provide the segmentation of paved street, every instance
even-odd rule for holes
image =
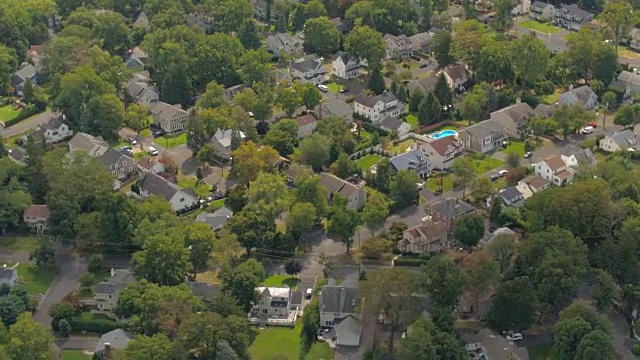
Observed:
[[[57,340],[56,344],[60,350],[84,350],[93,351],[97,345],[99,340],[98,338],[91,338],[73,337],[68,338],[62,338]]]
[[[0,124],[0,134],[3,138],[7,138],[13,136],[26,132],[39,126],[45,123],[50,119],[52,115],[51,111],[47,111],[35,115],[30,118],[8,127],[4,128]]]

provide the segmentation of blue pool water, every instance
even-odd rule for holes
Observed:
[[[430,138],[434,139],[438,139],[450,136],[456,136],[458,135],[457,131],[453,130],[444,130],[442,131],[436,132],[429,135]]]

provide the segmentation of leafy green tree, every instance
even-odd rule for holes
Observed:
[[[216,345],[216,356],[215,360],[239,360],[241,359],[235,351],[226,340],[219,340]]]
[[[166,70],[161,75],[160,88],[161,100],[170,104],[177,104],[188,105],[192,103],[192,82],[187,72],[188,68],[183,65],[188,63],[188,58],[185,51],[181,45],[173,43],[165,43],[164,50],[168,53],[172,54],[172,58]]]
[[[602,359],[613,360],[617,358],[617,354],[611,342],[610,336],[599,330],[595,330],[584,336],[578,345],[576,352],[576,359],[589,359],[595,357]]]
[[[318,52],[322,54],[332,54],[337,50],[340,44],[340,31],[325,17],[316,17],[307,19],[304,27],[305,45],[311,52]]]
[[[384,193],[389,193],[391,188],[392,178],[393,173],[392,172],[391,165],[388,158],[383,158],[377,165],[376,175],[374,179],[374,186],[379,190]]]
[[[374,228],[380,224],[386,219],[389,214],[390,203],[386,196],[381,193],[376,192],[371,194],[368,199],[363,209],[362,215],[363,221],[369,228],[371,231],[373,237],[374,235]]]
[[[608,308],[612,305],[615,298],[616,291],[616,287],[615,282],[612,276],[607,272],[601,269],[596,269],[594,276],[594,286],[595,284],[594,297],[598,310],[602,311]]]
[[[477,201],[484,201],[492,195],[495,191],[495,184],[487,177],[478,176],[473,179],[470,185],[470,193],[473,198]],[[499,200],[494,202],[500,202]]]
[[[493,5],[496,11],[494,22],[500,29],[505,29],[510,18],[512,13],[513,8],[513,4],[509,3],[509,1],[505,0],[497,0]]]
[[[517,251],[516,239],[514,235],[503,234],[497,236],[490,242],[488,246],[488,250],[492,255],[495,261],[498,262],[499,266],[500,273],[503,273],[507,270],[513,259],[513,258]]]
[[[297,136],[298,126],[295,120],[288,119],[284,119],[271,126],[263,139],[263,143],[272,147],[281,155],[286,157],[292,154],[295,148],[297,141]]]
[[[324,4],[321,0],[313,0],[306,4],[305,14],[308,19],[323,17],[327,17],[328,15],[327,10]]]
[[[216,28],[216,31],[228,34],[234,32],[239,32],[240,26],[253,17],[253,10],[251,6],[248,2],[240,2],[232,0],[221,0],[219,1],[205,1],[204,6],[210,13]]]
[[[611,91],[607,91],[602,95],[601,102],[602,103],[608,106],[612,106],[616,104],[617,104],[617,96],[615,92]]]
[[[386,89],[385,83],[381,73],[379,65],[372,65],[370,68],[370,74],[367,87],[370,90],[375,94],[382,94]]]
[[[536,309],[536,303],[535,292],[528,278],[524,277],[519,277],[506,282],[499,287],[494,298],[487,316],[488,324],[494,329],[498,331],[517,330],[524,330],[530,328],[534,321],[534,317]]]
[[[275,99],[275,103],[281,106],[285,112],[288,118],[290,118],[294,115],[296,111],[302,104],[302,99],[301,94],[298,90],[296,84],[288,82],[283,81],[278,84],[276,91],[277,94]]]
[[[633,125],[640,116],[640,107],[634,104],[622,105],[615,114],[613,119],[614,124],[623,126],[627,127]]]
[[[256,302],[256,294],[255,287],[259,285],[266,277],[265,271],[262,265],[255,259],[249,259],[227,272],[223,274],[223,291],[227,292],[237,299],[239,305],[243,307],[244,310],[248,312],[252,305],[251,304]]]
[[[214,243],[216,241],[215,236],[206,223],[191,223],[185,229],[185,245],[189,251],[189,261],[193,270],[193,278],[195,279],[198,271],[206,269],[209,258],[210,259]]]
[[[311,83],[301,84],[301,89],[302,95],[301,104],[308,110],[312,111],[317,108],[321,101],[322,97],[318,88]]]
[[[457,185],[463,186],[463,199],[465,196],[466,189],[472,182],[476,176],[472,161],[469,157],[464,157],[454,161],[451,169],[454,176],[456,180]]]
[[[0,44],[0,93],[5,94],[7,93],[7,88],[10,84],[11,77],[12,73],[18,64],[18,60],[16,55],[15,50],[8,47],[3,44]]]
[[[5,350],[10,359],[54,359],[55,357],[53,350],[54,339],[49,330],[42,325],[34,321],[30,313],[23,313],[18,318],[16,323],[11,326],[9,332],[10,340],[5,346]]]
[[[300,238],[301,235],[310,230],[314,225],[317,218],[316,213],[316,209],[313,204],[306,202],[296,203],[290,208],[287,218],[287,230],[296,238]]]
[[[3,179],[0,172],[0,181],[3,181],[9,185],[0,187],[0,229],[3,235],[6,234],[7,230],[17,227],[21,223],[22,215],[27,206],[31,205],[31,196],[15,182],[15,179],[8,178],[8,173],[6,179]]]
[[[484,219],[478,214],[477,213],[466,215],[461,217],[455,221],[454,234],[454,238],[460,243],[470,248],[477,245],[479,241],[484,235],[485,230],[484,227]]]
[[[149,107],[143,104],[132,103],[128,107],[126,111],[125,118],[125,124],[134,130],[139,134],[142,130],[150,126],[152,122],[152,118],[150,116],[150,111]]]
[[[259,148],[252,141],[246,141],[237,149],[232,152],[233,160],[232,174],[237,178],[240,184],[247,185],[252,181],[256,180],[260,172],[274,172],[274,165],[279,158],[277,151],[267,145]]]
[[[437,31],[433,37],[433,42],[431,46],[431,51],[432,51],[437,62],[439,67],[442,68],[452,63],[453,63],[454,59],[451,54],[451,48],[453,39],[451,33],[447,31]]]
[[[338,197],[338,199],[334,199],[334,204],[332,207],[327,229],[329,233],[335,234],[341,237],[341,240],[347,248],[347,254],[349,252],[353,242],[353,238],[360,222],[359,213],[347,208],[346,199]]]
[[[608,32],[613,35],[613,42],[616,52],[620,41],[627,36],[632,26],[638,19],[637,14],[634,12],[630,3],[625,1],[613,1],[604,3],[603,10],[597,17],[598,19],[606,24]]]
[[[437,98],[433,92],[429,92],[426,96],[421,102],[418,109],[418,118],[419,122],[423,125],[429,125],[439,123],[442,119],[442,106]]]
[[[378,64],[384,59],[386,51],[386,46],[381,34],[367,26],[357,26],[344,38],[344,46],[346,51],[356,56],[367,59],[369,66],[375,66]]]
[[[184,240],[172,238],[166,235],[158,234],[144,240],[142,250],[135,253],[132,258],[133,266],[136,274],[146,279],[151,282],[164,286],[174,286],[182,283],[189,267],[189,250],[184,245]]]
[[[512,43],[512,58],[513,69],[516,79],[520,81],[522,92],[528,89],[545,75],[550,54],[542,41],[533,36],[527,36],[519,38]]]
[[[251,86],[258,82],[265,82],[269,80],[270,76],[270,68],[269,64],[271,59],[271,55],[261,48],[257,50],[249,50],[239,59],[239,69],[243,82],[248,85]]]
[[[358,169],[354,161],[350,159],[349,155],[343,152],[339,155],[337,160],[331,165],[331,169],[334,174],[340,178],[345,179],[349,177],[354,175]]]
[[[468,119],[471,121],[480,121],[486,119],[488,116],[488,94],[485,93],[482,88],[478,86],[474,86],[473,90],[466,95],[463,99],[461,108],[464,119]]]
[[[252,247],[263,247],[267,245],[268,241],[272,240],[276,230],[274,218],[263,212],[259,207],[248,204],[241,212],[233,215],[227,224],[229,231],[237,236],[241,245],[246,249],[247,254],[251,254]]]
[[[453,102],[453,94],[451,89],[445,77],[443,71],[438,75],[438,79],[433,91],[433,93],[439,102],[442,107],[448,107],[452,106]]]
[[[404,208],[413,204],[417,204],[419,198],[419,194],[416,184],[420,182],[420,179],[417,173],[409,170],[400,170],[392,176],[390,186],[390,198],[394,200],[396,209]]]
[[[37,267],[41,268],[54,267],[55,265],[55,251],[52,242],[43,242],[36,248],[30,256],[30,260],[35,260]]]
[[[422,102],[423,98],[424,100],[425,95],[420,88],[416,88],[413,92],[409,103],[409,111],[414,113],[419,111],[419,107]]]
[[[431,19],[433,15],[433,1],[431,0],[420,0],[419,5],[420,3],[421,17],[420,24],[423,28],[427,29],[431,28]]]
[[[161,333],[159,333],[152,336],[140,335],[136,336],[136,338],[129,342],[124,352],[126,359],[140,359],[169,360],[173,358],[172,353],[172,346],[171,342],[167,336]]]
[[[2,317],[2,321],[6,327],[13,325],[18,320],[19,316],[27,310],[24,301],[19,297],[15,295],[9,295],[0,297],[0,314]]]
[[[256,180],[252,181],[248,190],[245,196],[252,209],[254,209],[268,217],[273,222],[289,207],[290,197],[286,187],[284,177],[279,174],[261,173]]]
[[[202,94],[200,96],[198,100],[197,105],[204,108],[215,108],[227,103],[227,98],[226,100],[224,90],[224,85],[219,84],[215,81],[210,81],[206,86],[206,91]]]
[[[114,12],[106,12],[96,16],[96,23],[92,30],[95,37],[101,40],[102,48],[114,55],[122,54],[128,47],[130,42],[129,34],[130,30],[126,23],[126,19],[121,14]]]
[[[480,298],[486,295],[496,283],[498,283],[500,277],[499,266],[491,256],[491,254],[484,252],[479,252],[473,259],[467,271],[468,280],[467,287],[474,300],[475,309],[479,310],[480,302]]]
[[[317,133],[315,133],[306,137],[300,142],[298,147],[295,151],[293,157],[295,160],[299,161],[303,164],[308,165],[315,171],[320,171],[323,165],[327,163],[329,159],[329,152],[331,145],[330,139]]]
[[[460,297],[464,291],[467,282],[466,277],[463,271],[455,265],[451,259],[446,257],[434,257],[427,262],[423,267],[418,279],[418,283],[421,289],[426,292],[429,297],[432,301],[433,307],[432,315],[435,323],[439,327],[446,330],[453,330],[453,313],[459,302]]]
[[[87,131],[93,134],[102,136],[105,138],[114,138],[117,131],[125,124],[125,110],[122,103],[115,94],[107,94],[95,97],[89,100],[86,105],[84,117],[86,118],[85,122]]]
[[[320,177],[309,171],[295,179],[295,183],[294,198],[296,203],[310,203],[314,206],[316,213],[316,217],[322,217],[328,212],[328,206],[325,189],[320,182]]]
[[[205,312],[201,314],[193,314],[180,325],[177,338],[174,343],[174,346],[184,350],[186,352],[199,354],[202,358],[211,359],[217,359],[219,354],[218,349],[221,341],[227,342],[236,354],[242,354],[243,358],[246,356],[247,349],[250,343],[250,329],[245,317],[232,316],[224,318],[218,314]]]
[[[402,85],[398,87],[396,94],[399,101],[405,103],[407,102],[407,89]]]

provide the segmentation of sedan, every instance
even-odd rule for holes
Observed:
[[[533,154],[533,153],[529,151],[525,153],[523,157],[526,159],[531,157]]]
[[[498,175],[493,174],[494,175],[490,175],[489,178],[492,182],[498,181],[497,180],[501,177]]]
[[[499,176],[502,177],[506,176],[508,174],[508,170],[500,170],[498,173]]]
[[[513,333],[506,336],[507,340],[516,341],[522,340],[523,338],[522,334],[515,332],[517,333]]]
[[[128,139],[130,144],[133,145],[137,145],[138,142],[137,141],[134,137],[129,137]]]

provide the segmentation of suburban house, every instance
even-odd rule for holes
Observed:
[[[614,79],[610,85],[610,88],[617,90],[623,94],[623,100],[627,101],[634,95],[640,93],[640,74],[638,74],[638,70],[634,68],[633,72],[624,70]]]
[[[140,198],[144,200],[153,195],[161,196],[167,201],[169,202],[173,210],[177,212],[184,212],[199,207],[199,200],[198,196],[192,188],[181,189],[175,184],[156,174],[148,173],[143,173],[138,183],[138,192],[132,191],[135,194]]]
[[[437,83],[438,79],[438,75],[432,73],[431,75],[417,79],[412,80],[411,79],[407,85],[408,91],[411,97],[415,91],[420,90],[424,94],[426,94],[434,89]]]
[[[507,236],[515,238],[518,235],[514,231],[507,227],[501,227],[497,229],[494,232],[486,234],[484,238],[480,240],[480,244],[483,248],[484,247],[490,244],[493,240],[499,236]]]
[[[147,172],[156,174],[160,173],[165,172],[165,165],[153,158],[145,157],[139,159],[137,163],[139,171],[143,172]]]
[[[572,31],[578,31],[584,25],[590,22],[594,19],[594,14],[585,10],[579,8],[577,4],[568,5],[564,4],[555,9],[553,21],[554,24]]]
[[[229,102],[233,102],[234,99],[236,95],[248,88],[245,84],[239,84],[225,89],[224,93],[226,98]]]
[[[529,13],[531,8],[531,0],[516,0],[518,1],[514,1],[514,6],[511,12],[512,17],[513,16],[519,16],[524,15]]]
[[[213,231],[215,231],[223,227],[227,222],[233,215],[233,211],[224,206],[212,213],[205,212],[198,214],[195,221],[205,223],[210,226]]]
[[[41,125],[38,128],[31,136],[35,136],[34,139],[41,137],[47,145],[48,144],[55,143],[66,139],[73,136],[73,132],[68,125],[62,122],[64,115],[61,117],[57,116],[53,116],[48,122]]]
[[[285,170],[286,175],[286,180],[287,186],[291,189],[295,188],[295,183],[297,179],[304,175],[312,175],[313,171],[309,167],[297,165],[292,165]]]
[[[393,93],[386,91],[384,93],[376,96],[368,96],[362,93],[357,95],[354,100],[355,108],[355,113],[370,120],[371,122],[376,123],[383,119],[385,116],[397,117],[406,113],[406,105],[398,100]]]
[[[267,19],[268,10],[270,6],[266,0],[250,0],[249,3],[253,7],[254,11],[254,15],[258,20],[268,22],[276,22],[278,18],[275,18],[275,12],[271,11],[270,18],[271,19]]]
[[[276,56],[280,57],[284,55],[302,56],[304,53],[304,36],[302,32],[292,35],[285,33],[275,33],[267,35],[266,40],[267,49]]]
[[[289,306],[292,292],[290,287],[257,287],[256,291],[258,294],[258,301],[251,310],[250,317],[253,318],[281,319],[288,319],[290,310]]]
[[[445,224],[448,231],[452,231],[455,220],[465,215],[476,212],[476,208],[465,202],[455,198],[445,198],[440,201],[429,205],[426,209],[426,213],[431,217],[432,221],[441,222]]]
[[[385,131],[390,133],[395,132],[400,136],[408,134],[411,130],[411,125],[406,122],[401,120],[394,116],[386,116],[377,122],[374,122],[373,125]]]
[[[530,5],[529,18],[542,22],[546,22],[551,20],[554,16],[555,11],[555,7],[551,4],[539,1],[535,1]]]
[[[458,135],[462,143],[465,150],[470,151],[474,151],[482,153],[487,153],[499,149],[508,138],[503,125],[496,121],[492,120],[486,120],[481,122],[460,130],[458,131]]]
[[[133,74],[132,79],[125,85],[126,91],[125,95],[127,102],[132,102],[149,105],[159,100],[159,90],[150,78],[149,71],[141,71]]]
[[[446,66],[442,71],[445,77],[450,88],[454,90],[463,91],[465,90],[465,85],[469,82],[470,78],[470,73],[467,69],[464,64],[452,64]]]
[[[231,158],[231,148],[232,140],[233,136],[237,136],[239,140],[245,139],[245,135],[243,132],[231,129],[218,129],[214,135],[210,140],[217,152],[218,157],[228,162]],[[238,132],[235,135],[234,132]]]
[[[83,151],[87,153],[90,157],[99,157],[103,155],[109,147],[108,143],[100,136],[96,137],[85,133],[80,132],[75,134],[72,139],[68,142],[69,152],[72,153],[79,151]]]
[[[189,25],[197,27],[201,29],[203,33],[208,34],[212,33],[213,27],[213,19],[198,12],[192,12],[187,15],[187,21]]]
[[[636,28],[635,28],[630,31],[629,38],[629,47],[635,50],[639,50],[640,52],[640,29]]]
[[[461,142],[457,136],[448,136],[425,143],[420,143],[414,142],[411,147],[419,149],[428,157],[430,169],[432,170],[436,169],[443,170],[449,169],[455,160],[456,159],[463,154],[463,147]]]
[[[503,336],[488,329],[484,329],[477,331],[463,334],[462,338],[465,343],[465,347],[468,359],[480,359],[503,360],[529,360],[528,350],[524,347],[519,347],[512,342],[508,340]]]
[[[95,294],[94,298],[96,303],[96,307],[94,311],[112,317],[116,315],[114,313],[120,292],[130,283],[135,282],[135,277],[132,271],[127,269],[111,269],[110,276],[107,280],[99,282],[96,286]]]
[[[341,51],[339,51],[333,56],[332,67],[332,74],[340,78],[348,80],[357,78],[360,74],[360,70],[367,65],[366,59],[361,59],[357,57]]]
[[[134,339],[134,335],[119,328],[111,331],[101,336],[94,350],[94,357],[98,360],[108,360],[113,359],[114,351],[126,349],[129,342]]]
[[[519,181],[516,187],[523,196],[525,200],[532,196],[534,194],[545,190],[550,187],[550,181],[543,178],[538,175],[530,175]]]
[[[342,100],[334,97],[331,97],[323,100],[320,106],[320,110],[318,113],[318,115],[321,120],[323,116],[334,116],[339,117],[343,119],[349,124],[353,122],[353,108],[348,104]]]
[[[409,39],[412,45],[414,52],[421,52],[428,51],[432,42],[433,36],[428,32],[423,32],[410,36]]]
[[[568,144],[562,149],[561,153],[561,157],[564,163],[569,167],[575,167],[581,164],[586,164],[593,165],[597,162],[593,153],[590,149],[584,149],[580,147],[573,144]]]
[[[172,105],[159,101],[158,101],[151,104],[151,111],[153,118],[153,123],[169,134],[181,132],[185,130],[188,120],[188,115],[187,111],[183,110],[180,104]]]
[[[571,183],[573,179],[573,172],[571,172],[569,168],[562,159],[560,155],[556,155],[545,159],[534,165],[536,175],[538,175],[544,179],[547,180],[557,186],[565,185]]]
[[[28,63],[23,66],[17,71],[12,75],[11,81],[17,95],[22,96],[24,87],[27,80],[29,80],[34,86],[40,84],[40,75],[38,71],[34,65]]]
[[[556,105],[551,106],[546,104],[542,103],[538,104],[534,110],[537,116],[538,115],[545,117],[551,117],[555,111],[556,109]]]
[[[500,190],[498,195],[503,202],[506,206],[521,207],[524,205],[524,197],[515,186],[511,186],[504,189]]]
[[[358,346],[360,342],[361,330],[362,327],[360,318],[357,312],[360,305],[361,300],[358,296],[358,282],[356,278],[349,277],[337,286],[335,279],[329,279],[328,284],[323,286],[319,295],[320,329],[326,329],[333,330],[336,339],[335,341],[337,345],[352,346]]]
[[[7,267],[5,263],[0,271],[0,286],[4,285],[5,284],[11,287],[17,284],[17,283],[19,279],[18,274],[18,270],[14,268],[10,267]]]
[[[528,127],[529,119],[536,115],[533,109],[526,103],[520,102],[490,113],[490,119],[502,125],[507,136],[517,139],[523,139],[525,135],[529,132]]]
[[[598,96],[588,85],[587,85],[572,89],[560,95],[559,100],[559,104],[564,104],[572,106],[577,104],[583,106],[587,110],[592,110],[596,109]]]
[[[383,38],[386,44],[386,59],[392,58],[397,60],[411,56],[413,53],[413,45],[409,38],[404,34],[397,36],[390,34],[385,34]]]
[[[325,187],[327,198],[331,203],[336,193],[339,194],[347,199],[347,208],[356,211],[360,210],[366,202],[367,196],[366,192],[363,186],[355,185],[332,174],[321,172],[320,175],[320,184]]]
[[[302,83],[311,83],[315,85],[319,85],[323,83],[327,80],[325,75],[326,73],[323,64],[323,58],[312,58],[314,57],[305,60],[293,62],[289,66],[290,77],[294,80],[298,80]]]
[[[8,156],[10,160],[18,164],[22,165],[26,164],[26,160],[28,156],[25,149],[20,147],[19,147],[12,149],[8,150]]]
[[[102,137],[97,137],[84,133],[76,133],[68,143],[70,154],[71,156],[80,151],[86,152],[90,156],[99,159],[105,164],[109,171],[116,179],[114,183],[114,189],[119,189],[121,185],[120,180],[125,179],[133,173],[136,167],[132,158],[124,153],[109,147],[108,143],[103,140]]]
[[[143,69],[146,64],[148,57],[147,53],[139,47],[137,46],[128,51],[125,57],[126,61],[125,62],[125,66],[129,69],[134,70]]]
[[[315,130],[317,126],[317,122],[314,116],[310,114],[306,114],[295,119],[298,126],[298,132],[297,136],[299,140],[300,139],[305,137],[311,134]]]
[[[428,158],[420,149],[416,149],[395,156],[389,159],[392,168],[395,172],[403,170],[413,171],[417,173],[421,179],[425,179],[429,176],[431,171]]]
[[[141,11],[138,15],[136,19],[133,23],[133,27],[139,27],[143,29],[148,30],[149,28],[149,21],[148,17],[144,11]]]
[[[402,239],[398,241],[397,245],[400,252],[418,254],[425,253],[440,252],[447,249],[451,243],[448,240],[448,231],[445,223],[440,221],[435,222],[428,216],[423,219],[420,225],[404,230]]]
[[[48,228],[48,223],[50,212],[47,205],[29,205],[24,211],[23,216],[23,220],[29,228],[35,228],[37,234],[43,234]]]
[[[339,30],[342,35],[346,34],[349,30],[349,26],[339,17],[334,18],[330,19],[330,21],[334,26],[337,30]]]
[[[627,151],[635,151],[637,144],[637,136],[635,132],[630,129],[629,129],[616,133],[612,135],[607,135],[602,139],[600,140],[599,147],[601,149],[608,152]]]

